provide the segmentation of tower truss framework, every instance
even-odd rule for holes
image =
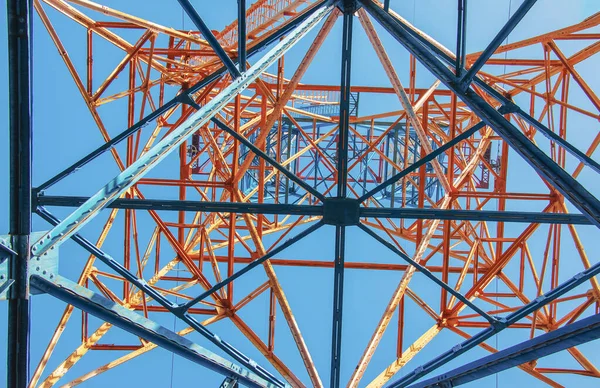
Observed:
[[[238,0],[237,19],[219,32],[208,28],[198,1],[177,0],[193,26],[188,30],[170,27],[91,0],[8,0],[11,125],[11,219],[9,235],[1,239],[0,292],[9,302],[8,381],[14,387],[74,386],[123,369],[159,346],[221,376],[222,386],[283,387],[360,387],[455,386],[511,366],[552,387],[600,378],[597,356],[583,345],[599,337],[600,292],[597,242],[600,213],[597,185],[600,105],[590,67],[600,50],[600,12],[574,25],[511,43],[502,43],[541,1],[524,0],[483,51],[467,54],[467,1],[458,0],[455,47],[446,47],[394,11],[389,1],[258,0],[250,5]],[[85,137],[99,130],[102,140],[64,166],[56,166],[54,175],[31,182],[32,138],[29,55],[30,39],[33,18],[51,39],[97,129],[79,128]],[[39,358],[30,357],[28,323],[37,320],[35,307],[29,316],[29,297],[44,293],[67,303]],[[327,37],[341,34],[340,72],[330,84],[308,83]],[[389,87],[352,84],[352,59],[360,55],[385,74]],[[355,294],[369,294],[378,312],[360,322],[354,307],[351,326],[360,326],[362,336],[343,335]],[[408,72],[401,72],[391,47],[408,51]],[[317,327],[328,329],[331,345],[310,339]],[[379,272],[394,279],[392,288],[375,285]],[[29,213],[46,225],[44,232],[32,231]],[[82,176],[93,185],[92,191],[72,189]],[[308,275],[326,272],[330,283],[319,285]],[[356,48],[357,35],[365,36],[372,49]],[[311,306],[316,291],[329,312]],[[499,350],[495,341],[501,333],[511,345]],[[73,30],[86,49],[74,47]],[[114,177],[107,182],[94,178],[108,172]],[[348,340],[362,351],[346,352]]]

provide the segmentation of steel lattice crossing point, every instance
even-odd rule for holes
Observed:
[[[544,26],[543,34],[512,40],[513,33],[542,15],[546,1],[524,0],[517,5],[478,53],[466,49],[482,39],[469,29],[475,3],[459,0],[444,22],[453,32],[452,41],[417,27],[400,2],[369,0],[243,0],[210,6],[236,18],[221,30],[211,28],[214,14],[199,1],[177,0],[161,16],[159,3],[154,16],[138,4],[84,0],[7,0],[10,204],[8,233],[0,237],[0,297],[8,304],[7,386],[21,388],[83,385],[109,381],[158,383],[170,371],[173,386],[174,363],[140,371],[138,359],[154,357],[160,347],[186,360],[205,385],[227,387],[453,387],[511,369],[511,379],[556,387],[598,383],[600,373],[591,343],[599,337],[600,293],[597,240],[600,224],[600,193],[597,185],[600,108],[595,71],[600,52],[600,11],[569,26]],[[37,77],[47,77],[44,61],[59,60],[70,90],[83,98],[71,108],[74,128],[53,129],[79,135],[58,151],[35,146],[53,120],[33,121],[38,111]],[[38,54],[37,38],[56,50],[54,60]],[[182,25],[164,24],[175,8],[181,12]],[[334,72],[328,62],[333,57],[340,62]],[[64,109],[67,100],[46,103]],[[372,83],[377,71],[385,85]],[[126,380],[118,372],[137,375]],[[372,74],[363,74],[366,61]]]

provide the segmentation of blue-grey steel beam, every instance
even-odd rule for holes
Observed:
[[[325,224],[321,221],[320,221],[279,245],[260,258],[253,261],[227,278],[217,283],[209,289],[204,292],[197,297],[186,302],[180,305],[175,309],[179,312],[185,312],[196,304],[205,299],[233,281],[284,250],[318,229]]]
[[[465,304],[493,325],[498,324],[498,319],[491,316],[483,310],[470,301],[463,295],[445,282],[439,279],[424,266],[418,263],[380,236],[375,232],[365,225],[361,224],[358,224],[359,228],[361,229],[381,244],[399,256],[404,260],[414,267],[420,272]]]
[[[470,137],[485,126],[485,122],[480,122],[465,131],[427,155],[400,172],[391,177],[360,197],[358,200],[361,203],[370,198],[378,192],[398,181],[410,173],[416,170],[423,165],[430,162],[460,142]]]
[[[189,0],[178,0],[181,6],[188,16],[199,30],[204,38],[215,52],[228,70],[233,78],[237,78],[242,75],[234,63],[221,46],[217,39],[215,37],[212,32],[204,22]]]
[[[30,318],[28,262],[30,258],[29,251],[29,244],[31,229],[31,177],[32,147],[31,53],[32,17],[32,0],[7,0],[8,53],[8,84],[9,128],[9,213],[9,230],[15,252],[9,259],[9,277],[12,282],[8,298],[7,373],[7,387],[24,388],[28,386],[29,370],[29,332]]]
[[[353,21],[356,4],[354,0],[346,0],[339,3],[343,11],[343,21],[340,94],[340,108],[337,151],[337,198],[347,198],[348,169],[348,148],[350,127],[349,126],[350,117],[352,40]],[[331,368],[330,383],[330,388],[339,388],[341,375],[343,302],[346,225],[335,225],[335,245],[332,324]]]
[[[170,301],[146,282],[144,279],[139,278],[109,255],[104,252],[88,240],[76,233],[71,236],[74,241],[83,248],[96,257],[114,271],[172,313],[230,356],[257,375],[271,382],[279,387],[285,386],[268,371],[246,356],[234,347],[210,331],[195,318],[186,312],[180,313],[177,309],[178,306]],[[35,212],[52,225],[58,225],[60,221],[45,209],[39,206]]]
[[[232,202],[217,202],[182,200],[167,200],[143,199],[119,198],[106,207],[111,208],[145,210],[170,211],[211,212],[248,214],[269,214],[292,215],[317,216],[323,215],[323,205],[303,205],[268,203]],[[46,194],[37,198],[36,202],[33,202],[38,206],[60,206],[75,207],[79,206],[87,201],[89,197],[50,196]]]
[[[246,25],[246,0],[238,0],[238,64],[240,73],[246,71],[246,40],[247,36]]]
[[[142,338],[204,367],[226,376],[234,376],[249,387],[266,387],[275,388],[276,386],[242,367],[233,363],[166,328],[88,289],[57,275],[51,280],[35,275],[31,279],[31,286],[63,301],[102,320],[110,323],[126,331]]]
[[[217,125],[217,127],[226,132],[251,150],[257,155],[265,160],[289,179],[301,187],[309,193],[324,202],[325,197],[315,189],[290,171],[266,153],[256,146],[242,135],[237,132],[218,119],[213,117],[211,120]]]
[[[60,244],[83,227],[111,202],[126,191],[195,132],[205,124],[238,94],[246,88],[272,64],[288,50],[292,47],[334,9],[332,3],[326,3],[284,38],[243,74],[197,111],[123,171],[110,181],[85,203],[68,216],[33,245],[31,249],[33,255],[37,256]]]
[[[373,208],[361,208],[360,213],[361,217],[396,218],[413,219],[463,220],[476,221],[503,222],[535,223],[546,224],[567,224],[590,225],[592,224],[585,216],[578,214],[548,213],[540,212],[504,211],[480,210],[444,209],[408,208]]]
[[[463,90],[454,74],[409,32],[407,27],[400,21],[392,17],[371,0],[360,0],[367,10],[397,41],[403,45],[427,68],[464,102],[467,106],[499,135],[544,178],[560,192],[594,224],[600,228],[600,201],[589,192],[575,179],[542,151],[481,97],[470,88]]]
[[[165,113],[170,109],[181,103],[190,105],[193,100],[190,96],[218,79],[226,73],[227,69],[224,65],[212,73],[208,76],[178,95],[155,110],[134,125],[113,138],[51,178],[37,188],[38,191],[42,191],[53,185],[79,169],[116,145]],[[264,40],[253,46],[248,50],[247,54],[251,56],[280,39],[313,14],[318,9],[319,4],[315,5],[266,36]]]
[[[441,209],[399,208],[377,207],[360,207],[360,217],[400,218],[411,219],[447,219],[477,221],[535,223],[546,224],[558,224],[591,225],[590,221],[584,216],[579,214],[509,211]],[[206,201],[141,199],[119,198],[111,203],[107,208],[166,211],[217,212],[223,213],[322,216],[324,212],[322,205],[304,205],[265,203],[212,202]],[[55,196],[42,195],[33,201],[35,206],[48,206],[77,207],[84,203],[89,198],[85,197]]]
[[[438,376],[410,386],[412,388],[437,387],[442,388],[459,386],[505,370],[555,353],[600,338],[600,314],[596,314],[539,336],[462,366]]]
[[[537,0],[525,0],[498,33],[465,74],[460,80],[461,86],[465,89],[467,88],[477,73],[494,53],[506,38],[519,23],[531,8],[535,4]]]

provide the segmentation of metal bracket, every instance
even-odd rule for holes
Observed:
[[[11,235],[0,235],[0,300],[7,300],[10,287],[15,281],[9,277],[9,258],[16,254],[12,249],[12,240]],[[28,264],[28,271],[30,275],[37,275],[50,280],[54,279],[58,274],[58,249],[54,249],[41,256],[35,256],[31,258]],[[33,232],[30,239],[31,243],[37,241],[40,237],[44,236],[47,231]],[[29,292],[32,295],[42,294],[42,292],[32,287]]]
[[[6,300],[9,288],[15,281],[9,278],[9,270],[8,266],[10,257],[17,254],[11,249],[10,238],[8,238],[8,245],[1,235],[0,240],[0,300]]]
[[[192,107],[197,110],[201,109],[201,106],[197,103],[196,102],[188,92],[184,91],[182,91],[176,98],[180,103],[188,105]]]
[[[9,278],[8,273],[8,267],[9,259],[11,255],[4,250],[0,250],[0,300],[8,300],[8,292],[11,286],[14,282],[14,280]]]
[[[506,114],[515,113],[519,111],[519,107],[515,104],[511,102],[507,102],[507,103],[498,108],[498,112],[504,115]]]
[[[238,380],[236,377],[227,377],[220,386],[220,388],[237,388],[239,387]]]

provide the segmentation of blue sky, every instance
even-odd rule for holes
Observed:
[[[36,15],[34,27],[34,185],[39,184],[100,144],[101,138],[53,44]],[[278,267],[277,271],[323,381],[329,382],[332,270]],[[394,272],[374,272],[346,271],[342,381],[347,380],[400,275]],[[509,38],[511,42],[578,22],[600,10],[597,0],[578,1],[540,0]],[[121,386],[128,384],[167,387],[171,384],[171,353],[156,350],[83,384],[87,387]],[[447,0],[391,0],[392,8],[449,48],[455,45],[455,2]],[[521,2],[516,0],[480,0],[469,2],[467,52],[482,50],[506,20],[510,6],[513,12]],[[183,18],[175,0],[131,0],[127,1],[107,0],[103,4],[167,26],[190,28],[192,22]],[[356,19],[351,83],[358,85],[389,86],[389,82]],[[32,370],[36,364],[63,310],[63,303],[44,296],[33,298],[32,349]],[[338,84],[340,76],[341,19],[339,20],[303,80],[307,83]],[[54,192],[89,196],[117,173],[114,163],[105,155],[59,185]],[[318,235],[309,237],[285,252],[285,258],[310,258],[329,261],[333,255],[333,228],[327,227]],[[217,386],[223,378],[175,356],[172,385]],[[76,66],[83,71],[85,63],[83,30],[71,21],[49,12]],[[361,232],[352,228],[348,231],[347,261],[364,261],[366,257],[376,255],[378,262],[398,262],[392,254],[374,246]],[[235,0],[216,2],[196,0],[194,4],[211,29],[219,30],[235,18]],[[303,380],[307,380],[294,345],[279,312],[276,338],[278,353]],[[375,376],[392,360],[395,350],[392,324],[383,340],[363,381]],[[442,333],[407,366],[407,372],[460,341],[456,334]],[[61,248],[61,273],[74,280],[87,254],[69,242]],[[266,367],[266,362],[229,322],[220,322],[210,327]],[[0,90],[0,113],[7,127],[6,31],[3,27],[0,31]],[[252,303],[256,316],[239,313],[263,337],[266,333],[265,313],[269,310],[266,293]],[[378,28],[390,56],[401,76],[406,74],[409,54]],[[67,376],[75,377],[114,358],[117,353],[95,352],[83,358]],[[498,378],[499,386],[545,386],[520,370],[503,372]],[[77,323],[73,323],[59,345],[60,355],[49,364],[48,371],[79,343]],[[399,109],[398,101],[391,99],[362,99],[361,114]],[[315,34],[314,30],[286,56],[286,76],[290,76]],[[414,316],[407,317],[407,325],[414,321],[414,330],[408,330],[407,341],[417,337],[434,322],[414,308]],[[113,111],[102,110],[112,136],[126,128],[126,122],[120,106]],[[5,184],[0,189],[0,232],[8,229],[8,192]],[[426,295],[438,293],[438,289],[418,274],[410,286]],[[525,164],[511,154],[511,166],[523,166],[523,172],[510,184],[520,187],[531,176]],[[118,253],[123,245],[118,236],[123,226],[118,224],[105,246],[108,251]],[[263,273],[256,273],[236,286],[240,290],[250,290],[266,279]],[[120,56],[95,57],[96,66],[110,69],[120,60]],[[87,227],[84,235],[94,239],[106,216],[102,216]],[[418,87],[429,87],[435,79],[419,66]],[[136,339],[114,328],[103,342],[118,341],[128,337],[134,344]],[[0,153],[5,156],[1,174],[8,180],[8,142],[0,143]],[[497,338],[500,348],[506,347],[518,338],[506,331]],[[0,377],[6,373],[5,366],[5,337],[0,337]],[[446,369],[487,353],[478,350],[448,365]],[[177,159],[169,158],[158,168],[157,175],[177,166]],[[590,227],[581,229],[586,242],[590,242],[599,235]],[[582,131],[597,132],[599,124],[582,121]],[[592,177],[584,176],[593,193],[598,194],[599,185]],[[49,225],[34,216],[34,230],[47,230]],[[0,332],[6,332],[6,309],[0,311]],[[594,355],[593,344],[581,348],[600,363],[600,354]],[[600,77],[587,77],[592,87],[600,91]],[[591,75],[598,63],[597,59],[581,71]],[[593,386],[594,380],[576,378],[579,386]],[[168,327],[174,327],[170,317],[162,317],[160,322]],[[200,344],[209,347],[200,336],[190,336]],[[495,376],[484,380],[485,385],[494,385]],[[62,218],[68,211],[60,208],[55,213]],[[0,25],[5,25],[5,12],[0,12]],[[598,254],[598,249],[590,244],[590,254]],[[557,357],[554,362],[572,362]],[[7,8],[2,0],[0,8]],[[570,385],[569,380],[558,379]]]

